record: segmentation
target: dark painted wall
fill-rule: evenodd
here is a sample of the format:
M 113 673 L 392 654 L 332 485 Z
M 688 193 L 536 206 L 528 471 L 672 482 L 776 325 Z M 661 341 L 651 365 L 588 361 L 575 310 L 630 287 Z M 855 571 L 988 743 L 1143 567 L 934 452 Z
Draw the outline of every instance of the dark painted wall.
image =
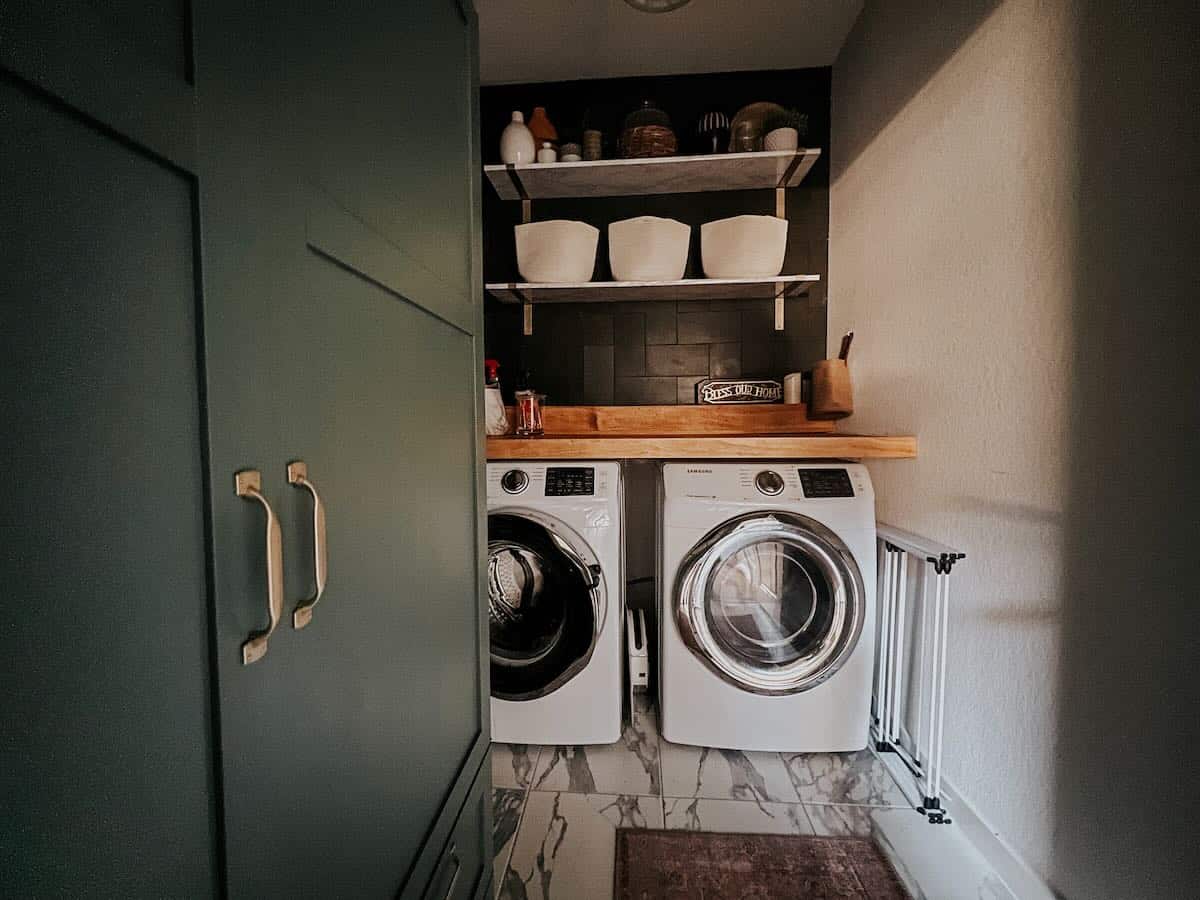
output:
M 772 301 L 695 301 L 548 305 L 534 307 L 534 335 L 521 336 L 521 309 L 488 299 L 486 307 L 486 355 L 499 359 L 505 392 L 511 391 L 519 370 L 530 370 L 533 383 L 555 404 L 694 403 L 694 383 L 706 377 L 742 375 L 775 378 L 806 368 L 825 355 L 828 233 L 829 68 L 784 71 L 615 79 L 486 87 L 481 90 L 483 153 L 487 162 L 499 162 L 499 138 L 514 108 L 528 115 L 535 105 L 545 106 L 562 140 L 578 140 L 585 122 L 604 131 L 606 158 L 614 155 L 612 144 L 625 113 L 650 98 L 670 115 L 684 152 L 697 152 L 691 141 L 697 119 L 706 111 L 721 110 L 731 117 L 746 103 L 767 99 L 809 114 L 808 136 L 801 143 L 822 148 L 823 154 L 801 186 L 788 191 L 789 238 L 784 273 L 820 274 L 822 281 L 805 296 L 787 301 L 785 331 L 774 331 Z M 703 222 L 745 213 L 774 214 L 774 191 L 766 190 L 654 196 L 533 201 L 533 221 L 568 218 L 586 221 L 602 230 L 594 279 L 609 280 L 606 232 L 609 222 L 641 215 L 667 216 L 694 226 L 687 275 L 701 277 L 699 227 Z M 487 281 L 518 280 L 512 227 L 520 222 L 520 203 L 501 201 L 488 184 L 483 207 L 485 272 Z

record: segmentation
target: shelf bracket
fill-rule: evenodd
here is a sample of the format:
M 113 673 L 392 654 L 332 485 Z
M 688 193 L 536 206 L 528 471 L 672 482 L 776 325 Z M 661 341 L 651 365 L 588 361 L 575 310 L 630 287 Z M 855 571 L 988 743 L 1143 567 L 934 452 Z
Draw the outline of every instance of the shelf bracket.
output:
M 805 150 L 796 150 L 787 167 L 777 183 L 777 191 L 781 191 L 790 185 L 791 180 L 800 164 L 805 158 L 807 154 Z M 779 201 L 779 195 L 777 192 L 777 209 Z M 778 213 L 779 217 L 784 217 L 782 213 Z
M 786 189 L 778 186 L 775 190 L 775 217 L 787 219 L 786 200 Z
M 782 332 L 785 328 L 785 295 L 787 288 L 787 283 L 776 282 L 775 287 L 774 310 L 774 330 Z
M 514 291 L 521 301 L 522 307 L 522 332 L 523 336 L 531 336 L 533 333 L 533 305 L 529 296 L 523 291 Z
M 528 224 L 531 220 L 531 199 L 528 194 L 518 173 L 514 164 L 506 164 L 505 169 L 517 193 L 521 200 L 522 224 Z

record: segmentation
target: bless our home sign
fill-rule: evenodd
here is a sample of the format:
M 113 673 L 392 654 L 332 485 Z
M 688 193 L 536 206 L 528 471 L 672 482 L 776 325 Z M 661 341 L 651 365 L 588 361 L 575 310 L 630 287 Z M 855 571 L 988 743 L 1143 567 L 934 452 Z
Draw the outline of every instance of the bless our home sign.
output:
M 735 379 L 707 379 L 697 384 L 697 402 L 707 404 L 740 404 L 775 403 L 782 401 L 782 386 L 780 382 L 771 380 Z

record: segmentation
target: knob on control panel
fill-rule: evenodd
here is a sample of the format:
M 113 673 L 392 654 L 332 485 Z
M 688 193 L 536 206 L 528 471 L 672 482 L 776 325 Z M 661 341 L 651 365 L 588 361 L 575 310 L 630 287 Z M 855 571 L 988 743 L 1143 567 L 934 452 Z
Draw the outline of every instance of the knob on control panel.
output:
M 780 494 L 783 490 L 784 486 L 783 478 L 776 472 L 771 470 L 765 470 L 758 473 L 755 479 L 755 484 L 757 488 L 761 493 L 772 496 Z
M 514 469 L 505 472 L 501 479 L 501 486 L 504 491 L 511 494 L 518 494 L 525 490 L 528 485 L 529 479 L 527 474 L 523 470 Z

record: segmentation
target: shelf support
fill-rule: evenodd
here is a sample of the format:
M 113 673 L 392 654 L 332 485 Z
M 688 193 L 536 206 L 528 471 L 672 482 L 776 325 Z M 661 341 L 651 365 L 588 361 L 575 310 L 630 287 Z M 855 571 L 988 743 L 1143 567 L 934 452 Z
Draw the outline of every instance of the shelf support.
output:
M 515 189 L 521 200 L 522 220 L 522 224 L 528 224 L 531 220 L 531 199 L 526 190 L 514 164 L 506 164 L 505 169 Z
M 787 167 L 777 183 L 777 192 L 789 186 L 791 180 L 800 164 L 807 157 L 807 151 L 803 150 L 796 150 Z M 778 197 L 781 196 L 777 193 L 777 208 L 779 202 Z M 783 213 L 776 213 L 781 217 L 785 217 Z
M 522 332 L 524 336 L 531 336 L 533 333 L 533 305 L 528 299 L 522 296 Z
M 774 310 L 774 330 L 782 332 L 785 328 L 785 297 L 787 289 L 787 283 L 781 282 L 776 282 L 775 287 Z

